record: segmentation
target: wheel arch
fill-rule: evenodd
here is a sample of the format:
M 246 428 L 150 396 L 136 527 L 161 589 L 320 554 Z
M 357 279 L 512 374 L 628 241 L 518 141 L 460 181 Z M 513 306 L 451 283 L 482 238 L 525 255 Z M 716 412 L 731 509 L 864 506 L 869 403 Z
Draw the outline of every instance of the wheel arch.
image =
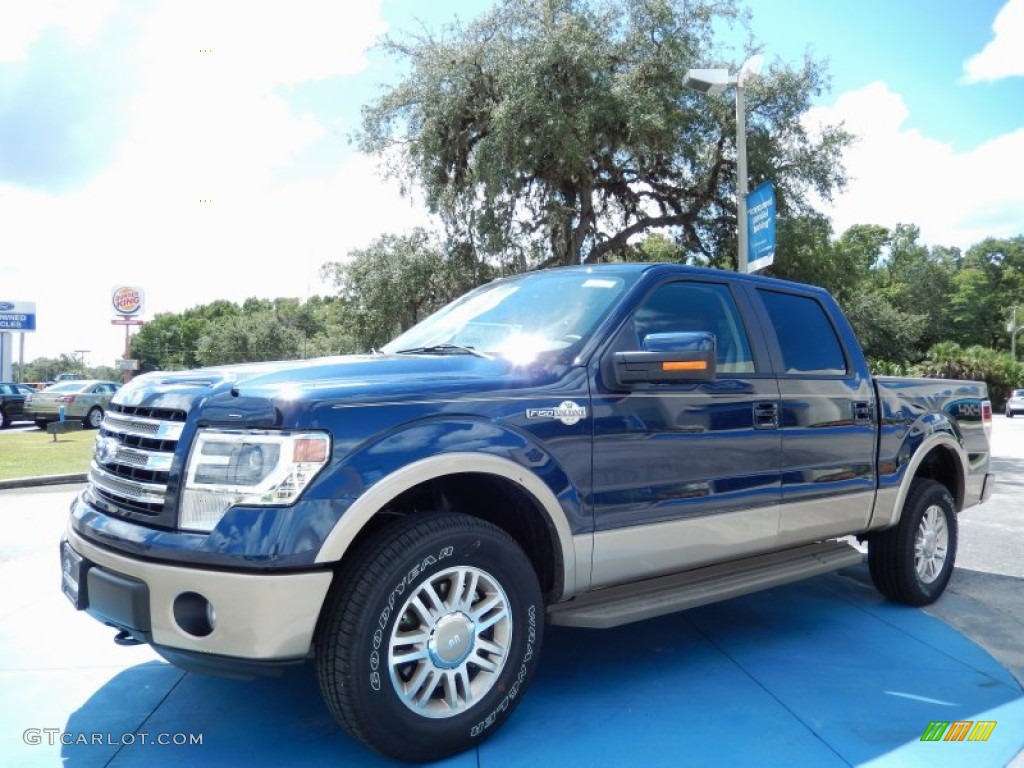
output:
M 566 599 L 576 593 L 577 544 L 558 498 L 542 479 L 512 460 L 488 454 L 456 452 L 433 456 L 406 465 L 376 483 L 354 501 L 325 539 L 316 557 L 316 563 L 338 563 L 392 515 L 405 515 L 437 508 L 436 501 L 451 505 L 451 509 L 489 521 L 509 533 L 521 546 L 533 564 L 544 591 L 554 601 Z M 484 502 L 465 508 L 458 502 L 481 496 Z
M 950 493 L 954 501 L 954 509 L 958 513 L 964 506 L 968 477 L 968 459 L 963 447 L 955 437 L 948 433 L 935 433 L 925 439 L 911 458 L 892 502 L 891 508 L 878 510 L 883 515 L 888 511 L 888 519 L 883 519 L 883 524 L 877 527 L 889 527 L 897 524 L 913 482 L 920 478 L 932 479 L 944 486 Z

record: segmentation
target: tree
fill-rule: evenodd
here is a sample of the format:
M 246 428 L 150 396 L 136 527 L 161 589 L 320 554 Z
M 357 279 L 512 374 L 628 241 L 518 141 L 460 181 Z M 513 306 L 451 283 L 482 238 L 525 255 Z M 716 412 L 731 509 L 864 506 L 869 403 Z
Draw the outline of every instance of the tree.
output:
M 155 369 L 168 370 L 196 368 L 200 365 L 199 350 L 201 337 L 208 331 L 210 324 L 238 315 L 241 311 L 237 304 L 224 300 L 219 300 L 208 304 L 190 308 L 181 313 L 159 313 L 131 338 L 131 348 L 133 357 L 140 360 L 140 367 L 142 371 Z
M 1006 239 L 989 238 L 971 247 L 962 260 L 962 267 L 954 276 L 955 288 L 950 313 L 952 326 L 957 338 L 964 343 L 1009 349 L 1011 345 L 1007 326 L 1011 319 L 1013 305 L 1024 308 L 1024 235 Z M 1017 312 L 1018 326 L 1022 323 L 1022 309 Z
M 274 360 L 295 359 L 301 357 L 303 336 L 298 330 L 282 323 L 273 310 L 258 310 L 226 318 L 220 322 L 211 324 L 199 341 L 197 356 L 201 365 L 214 365 Z M 259 303 L 252 303 L 249 308 L 259 307 Z
M 368 248 L 352 251 L 345 262 L 332 262 L 323 266 L 322 275 L 337 287 L 342 305 L 341 314 L 357 348 L 364 351 L 383 345 L 397 335 L 472 288 L 495 276 L 495 271 L 475 259 L 470 249 L 463 243 L 452 242 L 442 243 L 426 230 L 418 228 L 406 235 L 384 235 L 376 239 Z
M 362 149 L 392 159 L 391 172 L 423 189 L 429 208 L 441 216 L 450 234 L 465 239 L 479 257 L 494 259 L 510 254 L 533 265 L 591 263 L 625 251 L 633 238 L 658 230 L 669 232 L 685 248 L 716 267 L 735 263 L 735 122 L 732 93 L 709 97 L 681 88 L 688 68 L 727 64 L 713 39 L 716 26 L 745 19 L 733 0 L 503 0 L 472 24 L 383 42 L 385 51 L 409 64 L 406 75 L 365 108 L 359 139 Z M 823 65 L 808 58 L 795 69 L 776 63 L 748 87 L 748 144 L 752 182 L 770 177 L 776 183 L 780 216 L 810 214 L 810 192 L 826 200 L 845 181 L 839 155 L 851 138 L 840 127 L 826 126 L 811 134 L 799 119 L 825 84 Z

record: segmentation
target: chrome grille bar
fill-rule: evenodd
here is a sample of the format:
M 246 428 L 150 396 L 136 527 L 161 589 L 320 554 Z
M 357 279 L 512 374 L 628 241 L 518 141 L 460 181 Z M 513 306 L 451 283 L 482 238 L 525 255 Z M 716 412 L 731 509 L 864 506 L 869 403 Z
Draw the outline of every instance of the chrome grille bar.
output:
M 137 468 L 149 470 L 155 472 L 168 472 L 173 460 L 173 453 L 155 452 L 118 444 L 116 448 L 105 456 L 100 451 L 96 455 L 97 462 L 104 465 L 120 464 Z
M 125 479 L 103 470 L 95 461 L 91 463 L 90 482 L 98 488 L 108 493 L 140 503 L 149 504 L 163 504 L 165 499 L 166 485 L 140 482 Z
M 112 413 L 108 411 L 105 415 L 101 428 L 112 433 L 137 436 L 161 440 L 177 441 L 180 437 L 184 428 L 184 423 L 180 422 L 158 420 Z

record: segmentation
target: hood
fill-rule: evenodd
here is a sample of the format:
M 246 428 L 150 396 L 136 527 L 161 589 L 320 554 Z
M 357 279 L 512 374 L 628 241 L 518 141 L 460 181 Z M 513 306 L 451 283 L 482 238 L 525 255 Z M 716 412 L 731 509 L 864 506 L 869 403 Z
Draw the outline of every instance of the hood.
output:
M 360 355 L 227 366 L 176 372 L 154 372 L 138 376 L 115 395 L 114 402 L 120 405 L 190 411 L 197 397 L 265 400 L 273 402 L 322 401 L 369 402 L 458 396 L 477 392 L 509 391 L 539 386 L 553 381 L 564 373 L 564 367 L 538 364 L 520 366 L 503 359 L 489 359 L 457 354 L 425 355 Z

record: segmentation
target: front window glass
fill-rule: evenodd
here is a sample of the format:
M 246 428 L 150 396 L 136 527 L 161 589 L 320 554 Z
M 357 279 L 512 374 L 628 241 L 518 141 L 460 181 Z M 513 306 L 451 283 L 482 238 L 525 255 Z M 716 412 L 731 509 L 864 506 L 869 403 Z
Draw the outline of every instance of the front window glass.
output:
M 635 276 L 609 275 L 580 271 L 536 273 L 487 285 L 452 303 L 401 335 L 381 349 L 386 353 L 398 353 L 406 350 L 432 352 L 462 348 L 481 354 L 505 358 L 518 363 L 528 363 L 545 353 L 573 354 L 587 336 L 607 313 Z

